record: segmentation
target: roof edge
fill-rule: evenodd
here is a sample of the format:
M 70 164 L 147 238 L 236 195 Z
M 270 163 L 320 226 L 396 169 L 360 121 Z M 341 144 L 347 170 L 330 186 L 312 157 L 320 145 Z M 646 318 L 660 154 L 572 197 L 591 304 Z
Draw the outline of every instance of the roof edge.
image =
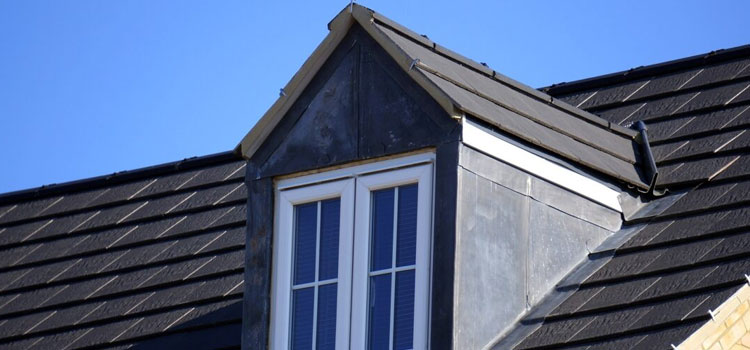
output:
M 378 17 L 379 22 L 385 18 L 365 7 L 354 3 L 345 7 L 336 17 L 328 23 L 329 33 L 308 58 L 302 66 L 282 90 L 279 98 L 265 113 L 235 148 L 235 152 L 241 154 L 244 158 L 249 159 L 265 140 L 318 72 L 336 47 L 338 46 L 355 22 L 359 24 L 396 62 L 408 74 L 423 88 L 451 115 L 458 115 L 455 102 L 444 92 L 435 86 L 417 70 L 408 69 L 412 62 L 406 54 L 398 50 L 397 45 L 389 42 L 386 38 L 368 25 Z M 406 35 L 420 37 L 416 34 L 410 31 Z
M 86 189 L 91 189 L 105 185 L 117 184 L 143 178 L 171 173 L 176 171 L 180 171 L 242 159 L 237 154 L 232 151 L 227 151 L 203 156 L 186 158 L 182 160 L 113 173 L 112 174 L 104 175 L 57 184 L 46 185 L 39 187 L 9 192 L 0 194 L 0 205 L 18 201 L 40 198 L 42 197 Z
M 250 158 L 270 134 L 282 117 L 291 107 L 323 65 L 330 55 L 343 39 L 354 20 L 350 11 L 359 5 L 353 4 L 346 7 L 328 23 L 329 32 L 323 40 L 305 61 L 302 66 L 293 76 L 280 92 L 280 96 L 236 146 L 234 151 L 246 158 Z
M 544 87 L 538 89 L 552 95 L 559 95 L 611 85 L 658 74 L 662 74 L 694 67 L 721 62 L 738 58 L 750 56 L 750 44 L 731 48 L 715 50 L 710 52 L 645 66 L 641 66 L 622 71 L 583 79 L 570 82 L 563 82 Z
M 608 121 L 596 115 L 571 105 L 544 92 L 533 88 L 460 54 L 445 47 L 433 41 L 425 36 L 421 35 L 386 17 L 372 10 L 362 6 L 357 6 L 361 9 L 368 11 L 372 19 L 382 24 L 403 35 L 411 40 L 424 46 L 445 57 L 510 88 L 570 114 L 589 123 L 593 124 L 622 136 L 633 138 L 637 137 L 637 132 L 633 130 Z

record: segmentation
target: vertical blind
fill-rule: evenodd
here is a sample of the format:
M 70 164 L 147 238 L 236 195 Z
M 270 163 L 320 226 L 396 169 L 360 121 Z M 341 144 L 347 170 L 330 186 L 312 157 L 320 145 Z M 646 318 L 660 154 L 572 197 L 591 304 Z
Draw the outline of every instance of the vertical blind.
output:
M 392 350 L 411 349 L 413 345 L 414 323 L 416 241 L 417 215 L 417 184 L 374 191 L 372 195 L 370 277 L 368 316 L 368 345 L 371 350 Z
M 297 205 L 294 208 L 294 265 L 292 293 L 292 334 L 291 339 L 292 349 L 311 349 L 326 350 L 335 348 L 336 329 L 337 285 L 339 238 L 340 198 Z

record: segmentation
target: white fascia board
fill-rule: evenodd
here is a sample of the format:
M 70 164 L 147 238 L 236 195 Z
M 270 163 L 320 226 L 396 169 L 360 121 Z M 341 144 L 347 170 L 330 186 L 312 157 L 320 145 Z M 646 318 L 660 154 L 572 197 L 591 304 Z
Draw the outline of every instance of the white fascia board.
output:
M 623 212 L 618 198 L 620 193 L 591 178 L 585 176 L 554 163 L 502 139 L 484 130 L 477 125 L 463 118 L 463 143 L 511 165 L 559 186 L 619 212 Z

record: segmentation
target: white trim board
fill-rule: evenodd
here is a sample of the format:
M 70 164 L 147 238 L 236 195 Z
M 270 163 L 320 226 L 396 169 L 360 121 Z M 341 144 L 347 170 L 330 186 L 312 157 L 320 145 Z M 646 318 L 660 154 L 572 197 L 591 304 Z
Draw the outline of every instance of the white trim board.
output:
M 622 213 L 622 208 L 618 199 L 620 193 L 595 180 L 570 170 L 510 143 L 484 130 L 474 123 L 463 117 L 463 143 L 511 165 L 605 206 Z

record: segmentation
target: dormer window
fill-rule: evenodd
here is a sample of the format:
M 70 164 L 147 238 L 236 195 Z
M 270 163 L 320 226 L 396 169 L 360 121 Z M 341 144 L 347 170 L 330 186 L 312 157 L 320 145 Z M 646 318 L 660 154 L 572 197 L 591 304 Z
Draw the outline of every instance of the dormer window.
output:
M 274 257 L 272 323 L 272 349 L 426 349 L 428 337 L 432 195 L 432 167 L 430 154 L 395 161 L 367 164 L 301 178 L 282 180 L 277 183 L 277 209 Z

